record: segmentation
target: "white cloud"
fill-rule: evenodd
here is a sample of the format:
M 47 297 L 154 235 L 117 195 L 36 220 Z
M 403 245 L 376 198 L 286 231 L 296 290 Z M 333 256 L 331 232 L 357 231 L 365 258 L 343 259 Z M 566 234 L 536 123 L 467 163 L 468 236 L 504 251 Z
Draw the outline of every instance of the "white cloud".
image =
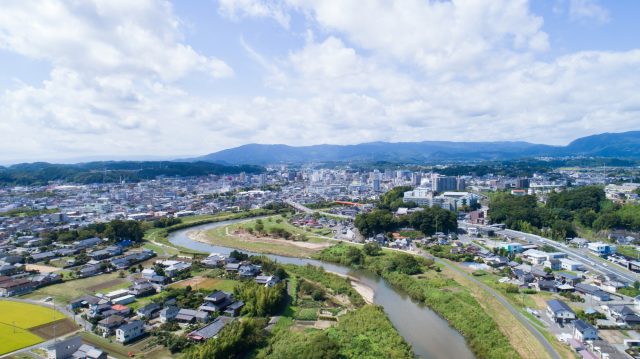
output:
M 569 0 L 569 16 L 571 20 L 576 21 L 589 20 L 593 20 L 599 23 L 608 23 L 610 20 L 610 16 L 608 11 L 604 8 L 598 4 L 596 0 Z
M 354 0 L 332 2 L 303 0 L 222 2 L 218 11 L 240 23 L 251 17 L 273 19 L 287 28 L 295 15 L 308 32 L 301 46 L 299 33 L 289 33 L 294 39 L 284 51 L 266 51 L 250 41 L 271 41 L 270 35 L 236 37 L 255 68 L 235 68 L 238 76 L 193 87 L 184 84 L 195 76 L 215 78 L 232 75 L 229 65 L 190 46 L 180 33 L 180 21 L 167 3 L 147 1 L 9 3 L 0 14 L 0 47 L 27 57 L 43 59 L 53 67 L 49 75 L 38 84 L 18 84 L 0 96 L 0 160 L 75 157 L 94 154 L 146 154 L 172 156 L 203 153 L 252 142 L 303 145 L 318 143 L 355 143 L 380 140 L 399 141 L 442 140 L 522 140 L 560 144 L 580 136 L 598 132 L 613 132 L 639 128 L 640 49 L 624 52 L 593 51 L 542 60 L 540 54 L 549 47 L 548 35 L 542 30 L 542 19 L 529 11 L 527 1 L 372 1 L 365 4 Z M 245 90 L 240 82 L 248 76 L 261 76 L 265 87 Z
M 0 14 L 0 47 L 26 56 L 48 60 L 55 66 L 73 68 L 79 71 L 103 74 L 115 72 L 154 76 L 164 80 L 175 80 L 195 71 L 203 72 L 213 77 L 227 77 L 233 74 L 232 69 L 224 62 L 216 58 L 203 56 L 181 41 L 178 19 L 172 14 L 170 5 L 166 2 L 146 0 L 128 1 L 124 0 L 66 1 L 32 1 L 11 0 L 3 2 Z
M 223 15 L 235 20 L 237 20 L 242 17 L 271 18 L 285 28 L 289 28 L 290 18 L 286 10 L 283 2 L 278 0 L 270 0 L 266 1 L 254 0 L 219 0 L 219 12 Z

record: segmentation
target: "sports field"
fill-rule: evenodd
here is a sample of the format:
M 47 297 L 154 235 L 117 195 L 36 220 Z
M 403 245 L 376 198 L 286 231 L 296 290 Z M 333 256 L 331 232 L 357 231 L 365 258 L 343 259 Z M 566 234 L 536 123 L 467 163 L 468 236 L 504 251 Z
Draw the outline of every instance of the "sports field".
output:
M 30 332 L 31 328 L 42 326 L 48 323 L 66 318 L 64 315 L 52 309 L 32 304 L 2 300 L 0 300 L 0 339 L 0 355 L 39 343 L 44 340 L 40 337 Z

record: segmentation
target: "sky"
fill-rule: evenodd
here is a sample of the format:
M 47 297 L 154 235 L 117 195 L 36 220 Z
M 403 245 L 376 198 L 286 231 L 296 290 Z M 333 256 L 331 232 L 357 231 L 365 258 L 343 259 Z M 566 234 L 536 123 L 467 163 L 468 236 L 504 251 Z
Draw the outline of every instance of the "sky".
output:
M 66 162 L 109 159 L 172 159 L 200 155 L 248 143 L 282 143 L 292 145 L 351 144 L 375 141 L 519 141 L 563 145 L 579 137 L 604 132 L 640 130 L 640 2 L 634 0 L 430 0 L 194 0 L 186 1 L 134 0 L 3 0 L 0 15 L 0 163 L 43 161 Z

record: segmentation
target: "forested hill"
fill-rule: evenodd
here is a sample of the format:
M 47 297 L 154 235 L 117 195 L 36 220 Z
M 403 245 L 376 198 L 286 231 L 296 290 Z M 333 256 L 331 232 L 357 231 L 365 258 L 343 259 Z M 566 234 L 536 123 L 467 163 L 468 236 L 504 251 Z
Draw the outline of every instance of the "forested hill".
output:
M 255 174 L 264 172 L 264 167 L 249 165 L 241 165 L 235 166 L 218 164 L 207 162 L 181 162 L 159 161 L 115 161 L 111 162 L 92 162 L 77 164 L 54 164 L 42 162 L 18 164 L 7 167 L 0 167 L 0 185 L 40 185 L 55 181 L 84 184 L 92 183 L 125 181 L 130 182 L 136 182 L 141 180 L 154 179 L 161 176 L 173 176 L 184 177 L 193 176 L 235 174 L 243 172 Z

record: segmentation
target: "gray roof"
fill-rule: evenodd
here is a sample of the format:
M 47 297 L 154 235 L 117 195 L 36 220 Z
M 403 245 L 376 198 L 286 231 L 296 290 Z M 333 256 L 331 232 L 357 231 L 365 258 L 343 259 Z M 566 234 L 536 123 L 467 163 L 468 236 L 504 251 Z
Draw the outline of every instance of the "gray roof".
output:
M 563 301 L 561 300 L 553 299 L 548 301 L 547 300 L 547 304 L 550 309 L 555 313 L 555 312 L 564 311 L 568 311 L 572 313 L 574 313 L 572 309 Z
M 590 324 L 580 319 L 579 319 L 574 322 L 574 323 L 576 330 L 578 330 L 580 332 L 584 332 L 587 330 L 592 330 L 597 331 L 595 327 L 594 327 Z
M 217 335 L 226 325 L 234 320 L 233 318 L 222 316 L 217 318 L 210 324 L 200 329 L 190 333 L 189 336 L 197 336 L 201 337 L 205 339 L 209 339 Z

